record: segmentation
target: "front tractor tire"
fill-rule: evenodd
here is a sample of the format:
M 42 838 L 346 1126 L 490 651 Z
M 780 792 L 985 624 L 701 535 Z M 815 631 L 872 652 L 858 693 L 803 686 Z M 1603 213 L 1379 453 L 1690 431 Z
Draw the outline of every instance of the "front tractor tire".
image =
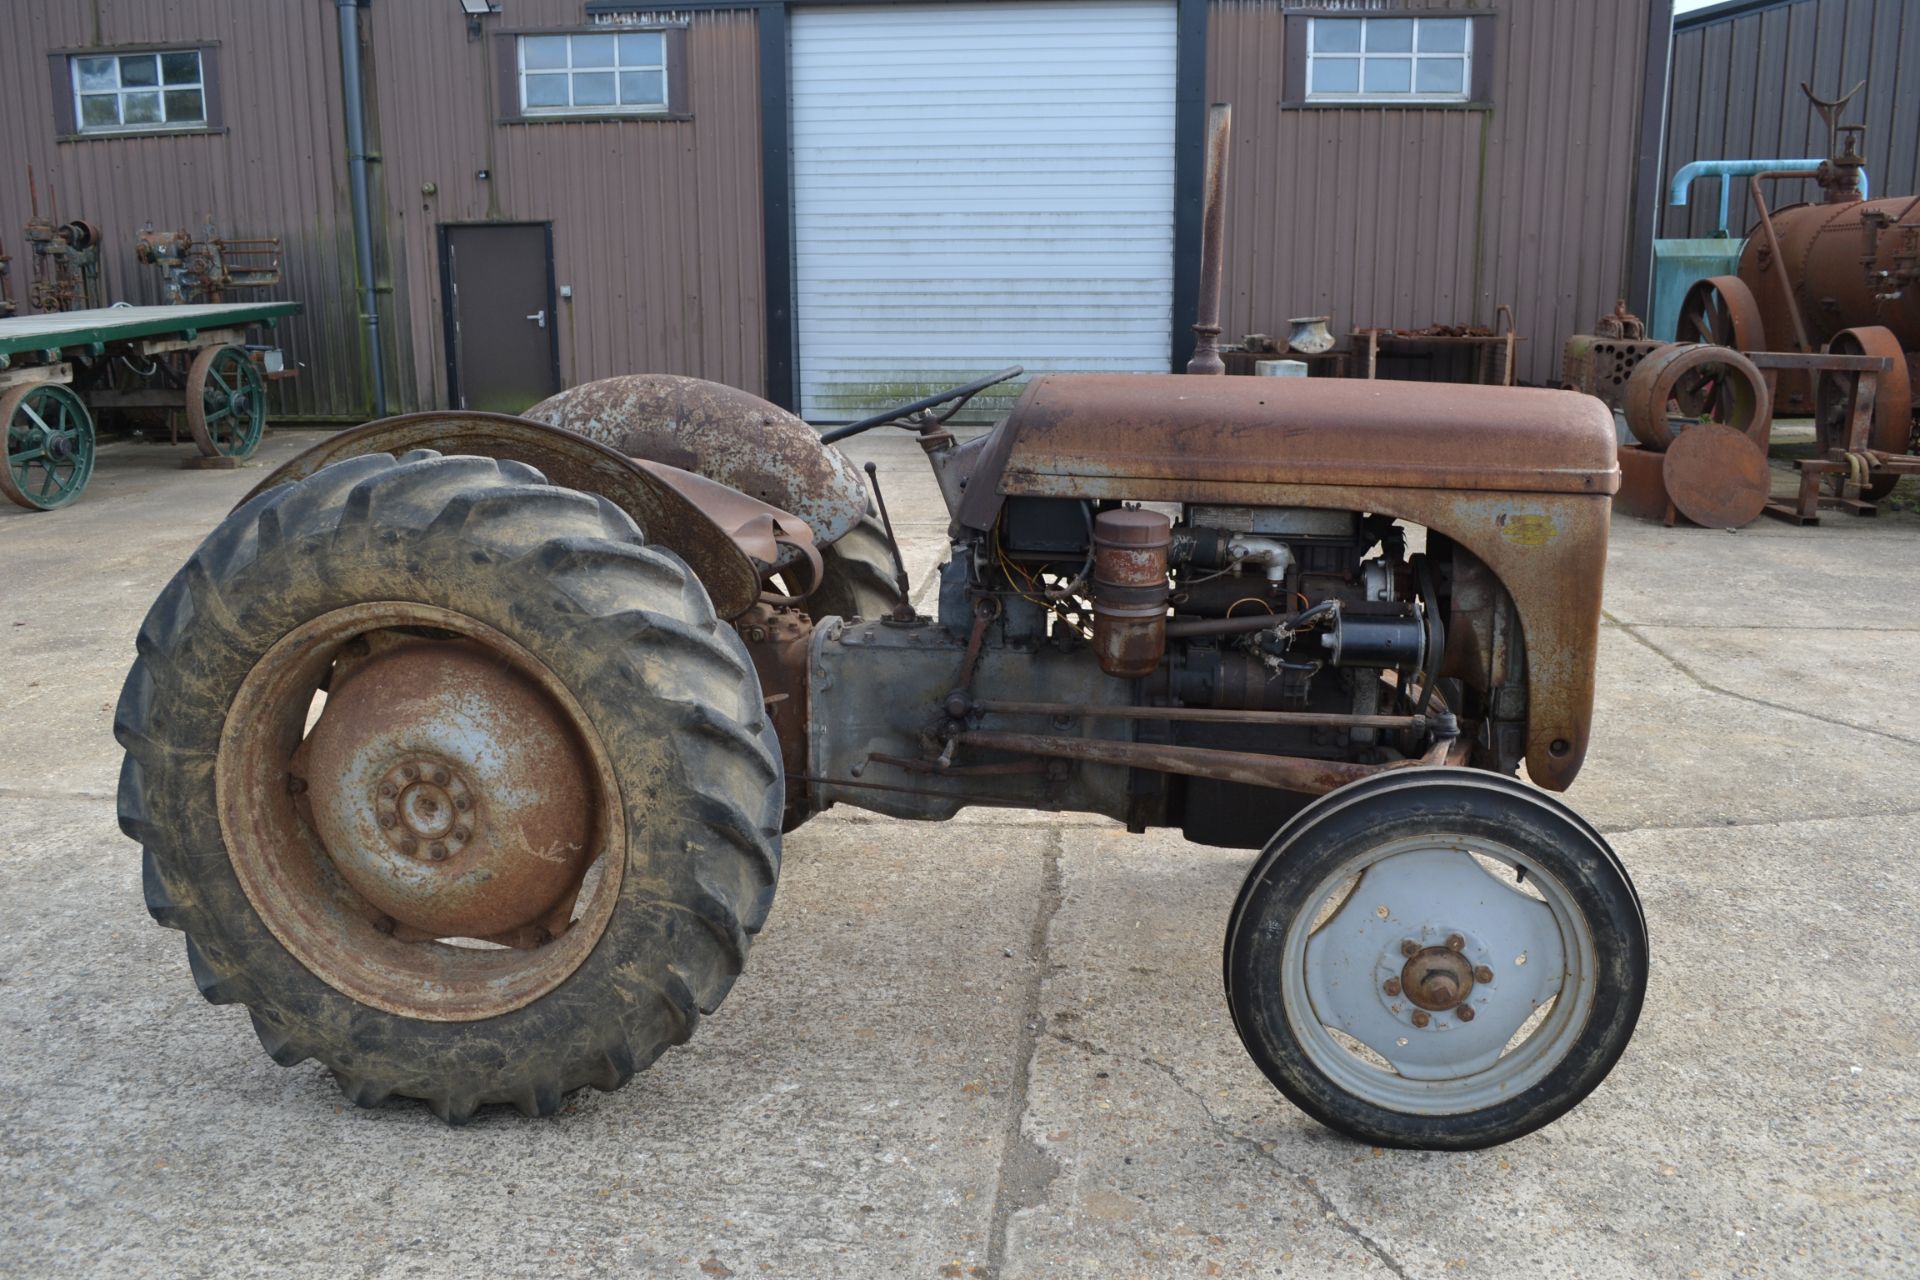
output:
M 682 561 L 646 545 L 628 516 L 599 498 L 554 486 L 520 463 L 421 453 L 354 457 L 250 500 L 211 534 L 158 598 L 142 627 L 114 726 L 126 753 L 118 796 L 121 828 L 142 845 L 146 903 L 157 922 L 185 931 L 191 974 L 210 1002 L 244 1004 L 267 1051 L 283 1067 L 316 1058 L 360 1106 L 406 1095 L 453 1123 L 492 1103 L 550 1115 L 578 1087 L 616 1088 L 690 1033 L 726 996 L 773 899 L 784 785 L 755 674 L 741 644 Z

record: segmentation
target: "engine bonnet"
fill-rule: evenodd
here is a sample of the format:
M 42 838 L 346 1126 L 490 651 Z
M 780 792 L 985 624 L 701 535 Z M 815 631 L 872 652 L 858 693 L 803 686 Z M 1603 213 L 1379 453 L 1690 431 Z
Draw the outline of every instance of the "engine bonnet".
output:
M 1556 390 L 1379 381 L 1132 374 L 1051 374 L 1034 378 L 985 446 L 969 480 L 961 522 L 975 528 L 991 527 L 1004 495 L 1139 498 L 1130 481 L 1152 487 L 1162 499 L 1174 480 L 1182 501 L 1232 500 L 1250 485 L 1315 485 L 1604 496 L 1617 491 L 1616 435 L 1610 412 L 1594 397 Z

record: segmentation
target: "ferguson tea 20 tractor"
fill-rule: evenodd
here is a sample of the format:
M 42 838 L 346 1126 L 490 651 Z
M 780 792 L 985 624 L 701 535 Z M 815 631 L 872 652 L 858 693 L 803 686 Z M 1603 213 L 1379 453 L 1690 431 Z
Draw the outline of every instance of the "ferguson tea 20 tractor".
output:
M 1154 375 L 1038 375 L 993 430 L 964 440 L 947 426 L 960 404 L 1012 370 L 823 436 L 771 404 L 714 383 L 646 375 L 583 385 L 515 417 L 446 412 L 387 419 L 332 437 L 271 475 L 204 542 L 151 607 L 118 709 L 121 827 L 143 846 L 145 898 L 159 923 L 185 931 L 192 975 L 209 1001 L 244 1004 L 268 1053 L 283 1066 L 317 1058 L 356 1104 L 413 1096 L 456 1123 L 491 1103 L 548 1115 L 579 1087 L 618 1088 L 720 1005 L 773 901 L 783 834 L 837 803 L 927 821 L 979 804 L 1089 813 L 1258 852 L 1225 927 L 1224 992 L 1246 1050 L 1280 1092 L 1321 1122 L 1370 1144 L 1482 1148 L 1543 1126 L 1593 1091 L 1626 1047 L 1642 1003 L 1648 964 L 1644 919 L 1627 875 L 1601 835 L 1558 800 L 1586 753 L 1614 463 L 1613 425 L 1599 402 L 1564 391 Z M 881 424 L 915 430 L 950 514 L 951 553 L 918 612 L 878 493 L 829 441 Z

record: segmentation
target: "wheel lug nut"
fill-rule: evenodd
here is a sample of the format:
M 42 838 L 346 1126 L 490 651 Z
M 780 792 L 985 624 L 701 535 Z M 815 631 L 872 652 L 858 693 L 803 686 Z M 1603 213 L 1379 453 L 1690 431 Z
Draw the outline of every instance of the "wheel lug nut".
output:
M 1383 985 L 1383 989 L 1386 995 L 1392 997 L 1400 995 L 1401 991 L 1401 984 L 1399 978 L 1389 978 Z
M 1417 1010 L 1412 1014 L 1411 1019 L 1414 1026 L 1418 1028 L 1424 1028 L 1428 1026 L 1430 1021 L 1430 1016 L 1425 1010 Z
M 397 818 L 395 814 L 388 812 L 384 812 L 379 815 L 379 823 L 384 828 L 391 828 L 395 826 L 397 822 Z
M 411 781 L 416 780 L 419 776 L 420 771 L 416 766 L 409 764 L 402 769 L 402 775 L 406 780 Z
M 1401 944 L 1401 954 L 1406 957 L 1411 957 L 1419 951 L 1419 946 L 1415 941 L 1408 939 Z
M 415 854 L 418 849 L 418 840 L 411 836 L 403 838 L 401 846 L 403 852 L 410 855 Z
M 1476 981 L 1483 983 L 1490 983 L 1493 979 L 1494 975 L 1490 966 L 1482 965 L 1473 970 Z
M 435 861 L 444 861 L 448 856 L 448 848 L 444 843 L 436 842 L 429 849 L 431 858 Z
M 1449 950 L 1458 951 L 1463 950 L 1465 943 L 1464 938 L 1458 934 L 1451 934 L 1446 941 L 1446 946 Z
M 464 812 L 471 808 L 471 801 L 466 795 L 460 795 L 455 797 L 455 807 L 460 811 Z
M 1471 1022 L 1475 1016 L 1475 1012 L 1471 1005 L 1463 1005 L 1456 1008 L 1455 1014 L 1458 1019 L 1463 1022 Z
M 469 839 L 471 833 L 469 829 L 464 827 L 459 827 L 453 834 L 455 840 L 463 843 Z
M 432 779 L 435 784 L 441 786 L 447 785 L 450 779 L 449 773 L 443 769 L 438 769 L 432 774 Z
M 396 795 L 397 788 L 390 782 L 388 783 L 382 783 L 379 788 L 379 793 L 380 797 L 390 799 Z

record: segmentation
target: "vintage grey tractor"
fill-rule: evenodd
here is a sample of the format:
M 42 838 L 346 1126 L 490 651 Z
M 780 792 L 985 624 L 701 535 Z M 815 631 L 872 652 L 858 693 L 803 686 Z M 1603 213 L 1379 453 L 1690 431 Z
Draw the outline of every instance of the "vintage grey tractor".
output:
M 374 422 L 326 439 L 267 478 L 202 544 L 151 607 L 117 712 L 121 827 L 142 845 L 145 900 L 158 922 L 184 931 L 193 978 L 209 1001 L 242 1004 L 275 1062 L 319 1061 L 358 1105 L 415 1097 L 454 1123 L 493 1103 L 545 1116 L 583 1085 L 612 1091 L 689 1035 L 728 993 L 774 900 L 782 835 L 836 804 L 927 821 L 979 804 L 1081 812 L 1257 853 L 1224 931 L 1225 996 L 1248 1054 L 1285 1096 L 1323 1123 L 1370 1144 L 1473 1149 L 1527 1134 L 1588 1096 L 1624 1052 L 1641 1008 L 1648 967 L 1646 926 L 1629 878 L 1601 835 L 1552 795 L 1574 781 L 1588 742 L 1615 452 L 1612 422 L 1596 400 L 1552 390 L 1157 375 L 1036 375 L 990 431 L 956 429 L 954 411 L 1014 369 L 825 434 L 757 397 L 694 379 L 639 375 L 575 387 L 519 416 L 432 412 Z M 949 512 L 951 553 L 921 599 L 912 599 L 879 489 L 830 442 L 883 424 L 915 431 Z

